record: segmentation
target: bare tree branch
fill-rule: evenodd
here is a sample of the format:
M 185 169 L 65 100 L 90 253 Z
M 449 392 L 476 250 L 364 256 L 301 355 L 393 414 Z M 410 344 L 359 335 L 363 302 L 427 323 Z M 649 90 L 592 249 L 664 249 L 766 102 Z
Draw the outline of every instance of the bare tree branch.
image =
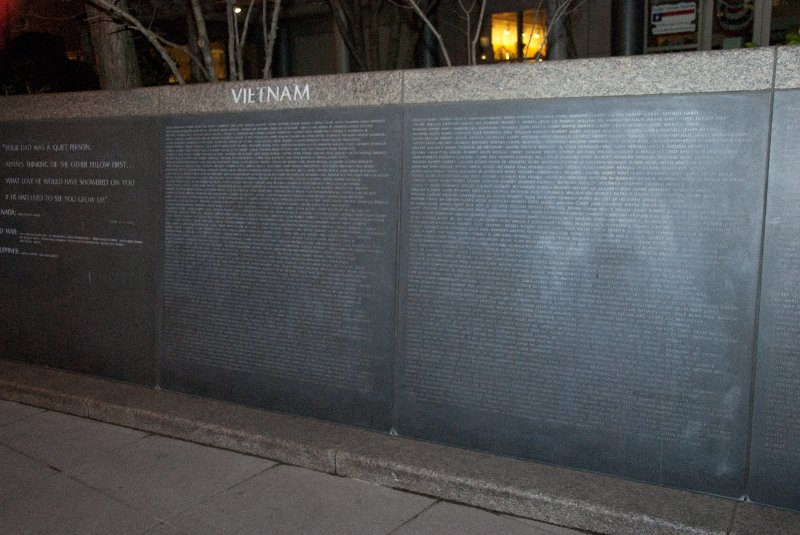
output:
M 265 63 L 263 71 L 263 78 L 266 79 L 271 76 L 272 56 L 277 34 L 277 26 L 282 0 L 274 0 L 274 3 L 270 25 L 269 32 L 267 32 L 266 16 L 267 8 L 267 0 L 263 0 L 262 11 L 262 23 L 264 35 L 265 57 Z
M 364 27 L 362 6 L 360 0 L 351 3 L 347 1 L 340 0 L 338 4 L 343 8 L 349 4 L 353 9 L 349 17 L 351 21 L 350 30 L 356 49 L 362 53 L 362 60 L 363 70 L 369 70 L 369 55 L 368 55 L 363 32 Z
M 402 22 L 401 17 L 397 16 L 391 18 L 389 33 L 388 44 L 384 64 L 384 69 L 388 70 L 400 68 L 399 63 L 400 45 L 402 30 Z
M 244 73 L 243 50 L 249 25 L 250 17 L 256 0 L 250 0 L 250 1 L 243 24 L 241 33 L 238 28 L 238 19 L 234 16 L 234 23 L 236 26 L 235 37 L 236 35 L 236 55 L 238 79 L 243 81 L 244 77 Z
M 208 80 L 212 80 L 210 73 L 207 71 L 199 57 L 192 53 L 190 49 L 186 46 L 175 43 L 158 34 L 154 34 L 159 41 L 168 47 L 178 49 L 185 53 L 197 66 Z
M 240 35 L 240 39 L 238 44 L 239 48 L 243 47 L 246 40 L 251 14 L 256 0 L 250 0 L 250 1 L 243 24 L 242 30 Z
M 452 63 L 442 37 L 427 15 L 421 10 L 416 0 L 406 0 L 431 31 L 438 41 L 447 66 L 452 66 Z
M 462 0 L 458 0 L 458 3 L 464 14 L 466 26 L 465 31 L 466 43 L 468 59 L 468 64 L 474 64 L 472 56 L 473 56 L 471 49 L 470 51 L 471 39 L 471 12 L 475 5 L 474 1 L 469 8 L 466 7 Z
M 368 51 L 367 49 L 368 65 L 370 70 L 376 70 L 380 68 L 379 60 L 380 56 L 379 27 L 380 23 L 379 17 L 383 4 L 383 0 L 369 3 L 375 5 L 370 6 L 368 33 Z
M 211 52 L 207 29 L 201 7 L 198 0 L 191 0 L 191 4 L 192 12 L 196 26 L 198 35 L 197 45 L 202 54 L 203 60 L 209 81 L 217 82 L 216 69 Z
M 234 18 L 234 0 L 226 0 L 226 13 L 228 33 L 227 55 L 228 61 L 228 80 L 235 80 L 237 75 L 236 60 L 236 50 L 235 45 L 236 39 L 235 32 L 238 30 Z
M 553 30 L 563 23 L 564 19 L 582 7 L 588 0 L 560 0 L 554 13 L 548 17 L 549 21 L 546 27 L 543 45 L 537 52 L 535 59 L 541 59 L 542 52 L 548 43 Z M 539 2 L 540 9 L 544 1 Z
M 353 39 L 351 32 L 353 26 L 353 22 L 341 5 L 332 0 L 326 0 L 340 34 L 344 42 L 346 47 L 357 64 L 362 71 L 367 70 L 365 59 L 359 51 L 356 44 Z
M 480 12 L 478 16 L 475 31 L 474 36 L 472 40 L 470 49 L 472 53 L 472 65 L 477 64 L 477 47 L 480 36 L 484 18 L 487 0 L 481 0 L 481 5 Z
M 87 0 L 88 2 L 102 10 L 113 15 L 119 19 L 124 21 L 141 33 L 153 46 L 168 66 L 178 84 L 186 84 L 185 80 L 181 74 L 176 63 L 171 57 L 159 41 L 157 34 L 144 26 L 138 19 L 108 0 Z

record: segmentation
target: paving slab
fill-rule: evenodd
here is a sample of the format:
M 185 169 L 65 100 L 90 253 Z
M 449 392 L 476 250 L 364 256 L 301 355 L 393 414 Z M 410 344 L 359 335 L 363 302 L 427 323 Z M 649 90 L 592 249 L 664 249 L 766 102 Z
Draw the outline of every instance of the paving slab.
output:
M 335 473 L 335 454 L 338 443 L 348 440 L 350 429 L 334 424 L 306 418 L 293 417 L 229 403 L 161 390 L 153 390 L 127 384 L 114 384 L 114 388 L 95 388 L 92 397 L 87 402 L 89 418 L 128 426 L 224 449 L 230 449 L 320 471 Z
M 176 529 L 172 527 L 165 524 L 159 524 L 159 525 L 146 531 L 141 535 L 184 535 Z
M 56 474 L 57 471 L 49 467 L 46 463 L 29 458 L 5 446 L 0 445 L 0 501 L 9 493 Z
M 92 418 L 298 465 L 481 508 L 541 522 L 600 533 L 727 534 L 734 521 L 735 500 L 644 484 L 606 476 L 406 439 L 320 421 L 246 407 L 13 362 L 0 360 L 0 398 L 61 410 L 79 409 Z M 776 509 L 760 508 L 751 512 L 752 520 L 740 515 L 736 525 L 740 532 L 747 533 L 746 522 L 757 527 L 759 518 L 768 524 Z M 180 527 L 170 523 L 161 529 Z
M 750 503 L 742 503 L 737 506 L 734 522 L 730 534 L 734 535 L 800 535 L 800 513 L 793 512 L 767 507 L 760 506 Z
M 274 462 L 250 456 L 158 436 L 152 436 L 117 450 L 92 463 L 88 463 L 69 471 L 69 475 L 79 481 L 143 512 L 163 520 L 176 514 L 207 497 L 215 495 L 273 466 Z
M 509 517 L 504 516 L 481 510 L 447 502 L 441 502 L 428 509 L 399 528 L 391 535 L 479 535 L 496 534 L 501 535 L 573 535 L 577 535 L 581 532 L 567 530 L 562 532 L 546 531 L 544 524 L 525 524 Z
M 293 417 L 219 401 L 128 384 L 12 361 L 0 359 L 0 397 L 53 410 L 169 436 L 220 448 L 229 449 L 335 474 L 335 454 L 338 444 L 349 441 L 352 430 L 335 424 L 305 418 Z
M 209 535 L 235 533 L 244 535 L 269 533 L 273 535 L 307 533 L 323 533 L 327 535 L 383 535 L 389 533 L 435 503 L 433 499 L 393 490 L 354 480 L 334 477 L 329 475 L 284 465 L 276 467 L 196 506 L 166 523 L 185 533 L 204 533 Z
M 59 470 L 65 470 L 92 461 L 105 454 L 142 439 L 147 435 L 140 431 L 101 423 L 74 416 L 52 412 L 43 412 L 0 428 L 0 443 L 5 444 L 26 455 L 42 461 Z
M 7 401 L 0 400 L 0 427 L 23 419 L 36 414 L 43 412 L 43 409 Z
M 513 520 L 533 527 L 539 530 L 538 532 L 542 535 L 570 535 L 592 533 L 588 531 L 578 531 L 565 528 L 555 525 L 519 517 L 506 517 Z
M 337 454 L 337 474 L 373 482 L 383 485 L 440 497 L 452 501 L 568 527 L 606 533 L 637 535 L 644 533 L 662 533 L 723 534 L 727 532 L 736 502 L 715 497 L 640 483 L 597 474 L 401 438 L 374 434 L 352 441 Z
M 158 524 L 156 520 L 72 480 L 62 474 L 57 474 L 15 493 L 0 502 L 0 530 L 5 535 L 29 534 L 92 535 L 106 535 L 110 533 L 129 534 L 138 534 Z

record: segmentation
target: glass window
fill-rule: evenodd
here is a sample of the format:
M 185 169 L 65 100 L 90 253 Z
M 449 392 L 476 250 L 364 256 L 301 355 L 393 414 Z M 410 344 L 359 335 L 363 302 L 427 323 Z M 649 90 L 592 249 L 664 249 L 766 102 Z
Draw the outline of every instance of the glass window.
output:
M 523 46 L 523 58 L 530 60 L 536 60 L 546 57 L 547 53 L 545 40 L 546 34 L 546 11 L 542 9 L 540 10 L 527 10 L 523 12 L 523 22 L 521 35 Z
M 791 37 L 797 37 L 798 30 L 800 30 L 800 1 L 796 0 L 772 0 L 772 15 L 771 20 L 769 44 L 774 45 L 787 44 L 794 39 Z
M 546 9 L 530 9 L 522 11 L 491 13 L 484 22 L 480 42 L 480 61 L 486 63 L 492 62 L 539 61 L 545 58 L 547 54 L 546 37 Z
M 711 45 L 711 49 L 722 49 L 741 48 L 747 43 L 754 42 L 755 0 L 715 0 L 714 5 Z
M 672 52 L 694 50 L 698 50 L 700 46 L 700 41 L 698 24 L 700 19 L 700 6 L 697 1 L 667 0 L 650 0 L 648 10 L 646 28 L 647 33 L 645 53 Z

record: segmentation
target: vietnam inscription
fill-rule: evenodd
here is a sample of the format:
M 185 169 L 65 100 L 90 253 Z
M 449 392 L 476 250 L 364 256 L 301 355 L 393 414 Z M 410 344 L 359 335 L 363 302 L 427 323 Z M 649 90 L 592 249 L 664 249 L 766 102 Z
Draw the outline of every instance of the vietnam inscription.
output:
M 401 255 L 401 353 L 398 409 L 400 432 L 515 455 L 726 494 L 740 494 L 743 486 L 752 341 L 765 157 L 763 137 L 751 129 L 766 130 L 769 100 L 763 95 L 648 98 L 428 107 L 410 110 L 405 132 L 407 181 Z M 747 120 L 731 112 L 747 109 Z
M 390 110 L 280 112 L 248 116 L 244 121 L 227 117 L 173 120 L 166 128 L 166 242 L 164 360 L 167 384 L 189 391 L 209 391 L 222 377 L 228 391 L 217 393 L 222 397 L 384 429 L 388 428 L 394 329 L 394 297 L 400 125 L 400 113 Z

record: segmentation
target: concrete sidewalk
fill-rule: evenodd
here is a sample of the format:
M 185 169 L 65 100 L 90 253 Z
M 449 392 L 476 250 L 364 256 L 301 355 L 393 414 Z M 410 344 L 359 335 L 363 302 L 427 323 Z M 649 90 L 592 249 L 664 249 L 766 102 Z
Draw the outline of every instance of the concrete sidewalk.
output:
M 577 533 L 557 529 L 555 525 L 595 533 L 629 535 L 800 535 L 800 514 L 746 502 L 641 483 L 613 477 L 445 446 L 316 420 L 0 359 L 0 448 L 0 534 L 45 528 L 41 532 L 96 532 L 126 532 L 124 523 L 108 519 L 133 517 L 130 532 L 156 529 L 153 533 L 251 532 L 264 533 L 426 533 L 539 533 Z M 245 504 L 237 506 L 233 497 L 240 493 Z
M 263 459 L 6 401 L 0 401 L 0 532 L 4 534 L 30 533 L 212 534 L 232 533 L 277 534 L 469 534 L 476 533 L 562 535 L 582 533 L 524 519 L 493 513 L 355 480 L 294 467 Z

